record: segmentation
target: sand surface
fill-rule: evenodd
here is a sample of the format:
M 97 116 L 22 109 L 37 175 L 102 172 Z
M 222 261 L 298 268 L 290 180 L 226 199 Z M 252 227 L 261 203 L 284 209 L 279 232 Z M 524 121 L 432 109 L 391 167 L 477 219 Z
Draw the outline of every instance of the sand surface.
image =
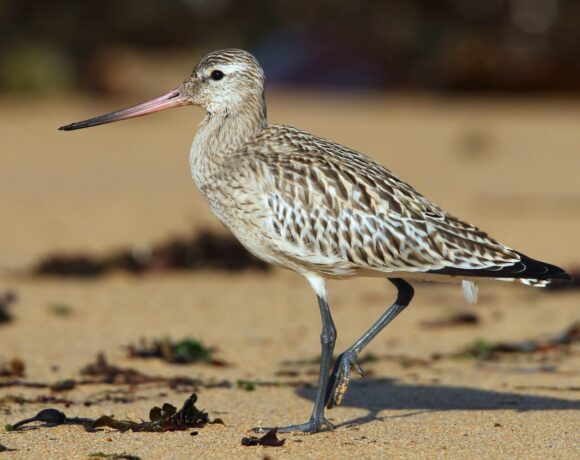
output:
M 505 283 L 480 285 L 480 303 L 474 307 L 465 305 L 459 287 L 418 283 L 413 305 L 368 347 L 380 360 L 365 365 L 366 378 L 354 377 L 344 404 L 326 414 L 338 429 L 313 435 L 287 435 L 284 447 L 243 447 L 240 441 L 254 425 L 279 425 L 306 421 L 311 409 L 315 389 L 302 385 L 260 386 L 248 392 L 234 384 L 238 379 L 316 384 L 315 365 L 293 366 L 298 376 L 279 376 L 284 360 L 307 360 L 319 355 L 319 317 L 314 295 L 304 280 L 287 271 L 228 273 L 210 271 L 152 274 L 140 277 L 118 274 L 93 280 L 30 279 L 20 273 L 50 251 L 85 251 L 97 254 L 123 247 L 150 244 L 203 227 L 223 231 L 194 187 L 189 176 L 187 151 L 201 112 L 187 108 L 106 127 L 64 134 L 55 130 L 61 124 L 105 112 L 139 100 L 100 101 L 80 98 L 40 100 L 3 99 L 0 109 L 2 148 L 0 155 L 0 293 L 12 288 L 19 297 L 11 309 L 15 320 L 0 326 L 0 364 L 19 356 L 26 364 L 26 382 L 54 382 L 68 378 L 81 379 L 79 371 L 102 350 L 113 365 L 135 368 L 149 375 L 194 377 L 235 382 L 231 388 L 198 388 L 198 406 L 226 424 L 173 433 L 85 432 L 81 426 L 59 426 L 0 433 L 0 444 L 15 450 L 0 454 L 4 458 L 82 459 L 95 452 L 132 454 L 144 458 L 453 458 L 579 458 L 580 360 L 578 345 L 559 351 L 508 356 L 494 361 L 450 358 L 480 338 L 490 342 L 552 338 L 580 318 L 579 292 L 552 293 Z M 580 104 L 563 101 L 518 102 L 389 97 L 382 95 L 340 96 L 273 92 L 269 99 L 270 121 L 291 124 L 366 152 L 454 214 L 472 222 L 526 254 L 569 268 L 580 265 Z M 67 392 L 0 386 L 0 423 L 13 423 L 49 406 L 64 410 L 68 416 L 93 417 L 112 413 L 118 418 L 146 419 L 150 408 L 167 401 L 179 407 L 189 393 L 175 391 L 160 383 L 129 387 L 125 385 L 81 385 Z M 394 297 L 394 288 L 377 278 L 330 283 L 330 303 L 338 330 L 337 352 L 348 346 L 377 318 Z M 172 365 L 156 360 L 138 360 L 127 357 L 127 344 L 163 336 L 178 339 L 191 336 L 219 349 L 216 355 L 230 366 Z M 424 322 L 462 311 L 475 312 L 480 324 L 427 329 Z M 72 405 L 13 402 L 8 396 L 34 397 L 53 394 L 73 401 Z M 82 402 L 110 391 L 122 391 L 136 400 L 126 403 L 107 401 L 87 406 Z M 70 315 L 54 315 L 54 304 L 67 305 Z

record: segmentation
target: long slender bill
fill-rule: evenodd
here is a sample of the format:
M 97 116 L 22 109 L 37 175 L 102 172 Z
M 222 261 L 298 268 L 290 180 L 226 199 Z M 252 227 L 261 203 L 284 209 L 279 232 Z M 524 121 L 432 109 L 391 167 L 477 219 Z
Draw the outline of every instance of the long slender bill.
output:
M 67 131 L 85 128 L 105 124 L 136 117 L 142 116 L 159 111 L 175 107 L 186 105 L 190 103 L 188 98 L 182 94 L 179 87 L 159 97 L 141 104 L 82 121 L 73 123 L 60 127 L 59 130 Z

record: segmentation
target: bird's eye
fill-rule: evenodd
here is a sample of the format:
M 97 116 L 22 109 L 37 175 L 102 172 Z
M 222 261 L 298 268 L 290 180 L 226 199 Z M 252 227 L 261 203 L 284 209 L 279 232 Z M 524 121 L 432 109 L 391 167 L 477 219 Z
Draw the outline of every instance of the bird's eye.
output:
M 211 74 L 211 78 L 214 80 L 220 80 L 224 77 L 224 73 L 222 71 L 218 70 L 214 70 Z

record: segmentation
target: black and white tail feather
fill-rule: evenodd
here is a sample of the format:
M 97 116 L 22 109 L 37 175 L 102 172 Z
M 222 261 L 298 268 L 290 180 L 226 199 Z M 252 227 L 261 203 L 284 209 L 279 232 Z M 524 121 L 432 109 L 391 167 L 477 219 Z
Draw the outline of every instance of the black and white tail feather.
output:
M 571 276 L 561 268 L 551 264 L 533 259 L 521 253 L 513 251 L 521 258 L 518 262 L 508 266 L 488 268 L 486 269 L 463 269 L 450 267 L 429 272 L 440 274 L 461 277 L 491 278 L 500 281 L 518 281 L 526 285 L 536 287 L 546 287 L 552 280 L 572 280 Z M 476 303 L 478 295 L 477 283 L 467 278 L 462 280 L 462 288 L 465 299 L 470 303 Z

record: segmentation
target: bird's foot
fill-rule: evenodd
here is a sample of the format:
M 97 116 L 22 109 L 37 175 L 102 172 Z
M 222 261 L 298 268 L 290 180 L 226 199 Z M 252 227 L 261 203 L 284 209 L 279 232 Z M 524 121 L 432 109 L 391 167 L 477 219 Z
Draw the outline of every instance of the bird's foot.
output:
M 357 356 L 355 352 L 348 350 L 338 357 L 330 376 L 326 397 L 326 407 L 330 409 L 337 406 L 341 403 L 344 396 L 348 388 L 351 370 L 353 367 L 362 378 L 363 374 L 362 369 L 356 360 Z
M 325 427 L 330 430 L 334 430 L 335 426 L 325 418 L 323 417 L 319 420 L 312 418 L 308 422 L 300 424 L 292 425 L 281 427 L 277 427 L 277 432 L 280 433 L 298 432 L 307 433 L 315 433 L 321 431 Z M 263 427 L 255 427 L 251 429 L 257 433 L 264 433 L 269 431 L 273 428 Z

